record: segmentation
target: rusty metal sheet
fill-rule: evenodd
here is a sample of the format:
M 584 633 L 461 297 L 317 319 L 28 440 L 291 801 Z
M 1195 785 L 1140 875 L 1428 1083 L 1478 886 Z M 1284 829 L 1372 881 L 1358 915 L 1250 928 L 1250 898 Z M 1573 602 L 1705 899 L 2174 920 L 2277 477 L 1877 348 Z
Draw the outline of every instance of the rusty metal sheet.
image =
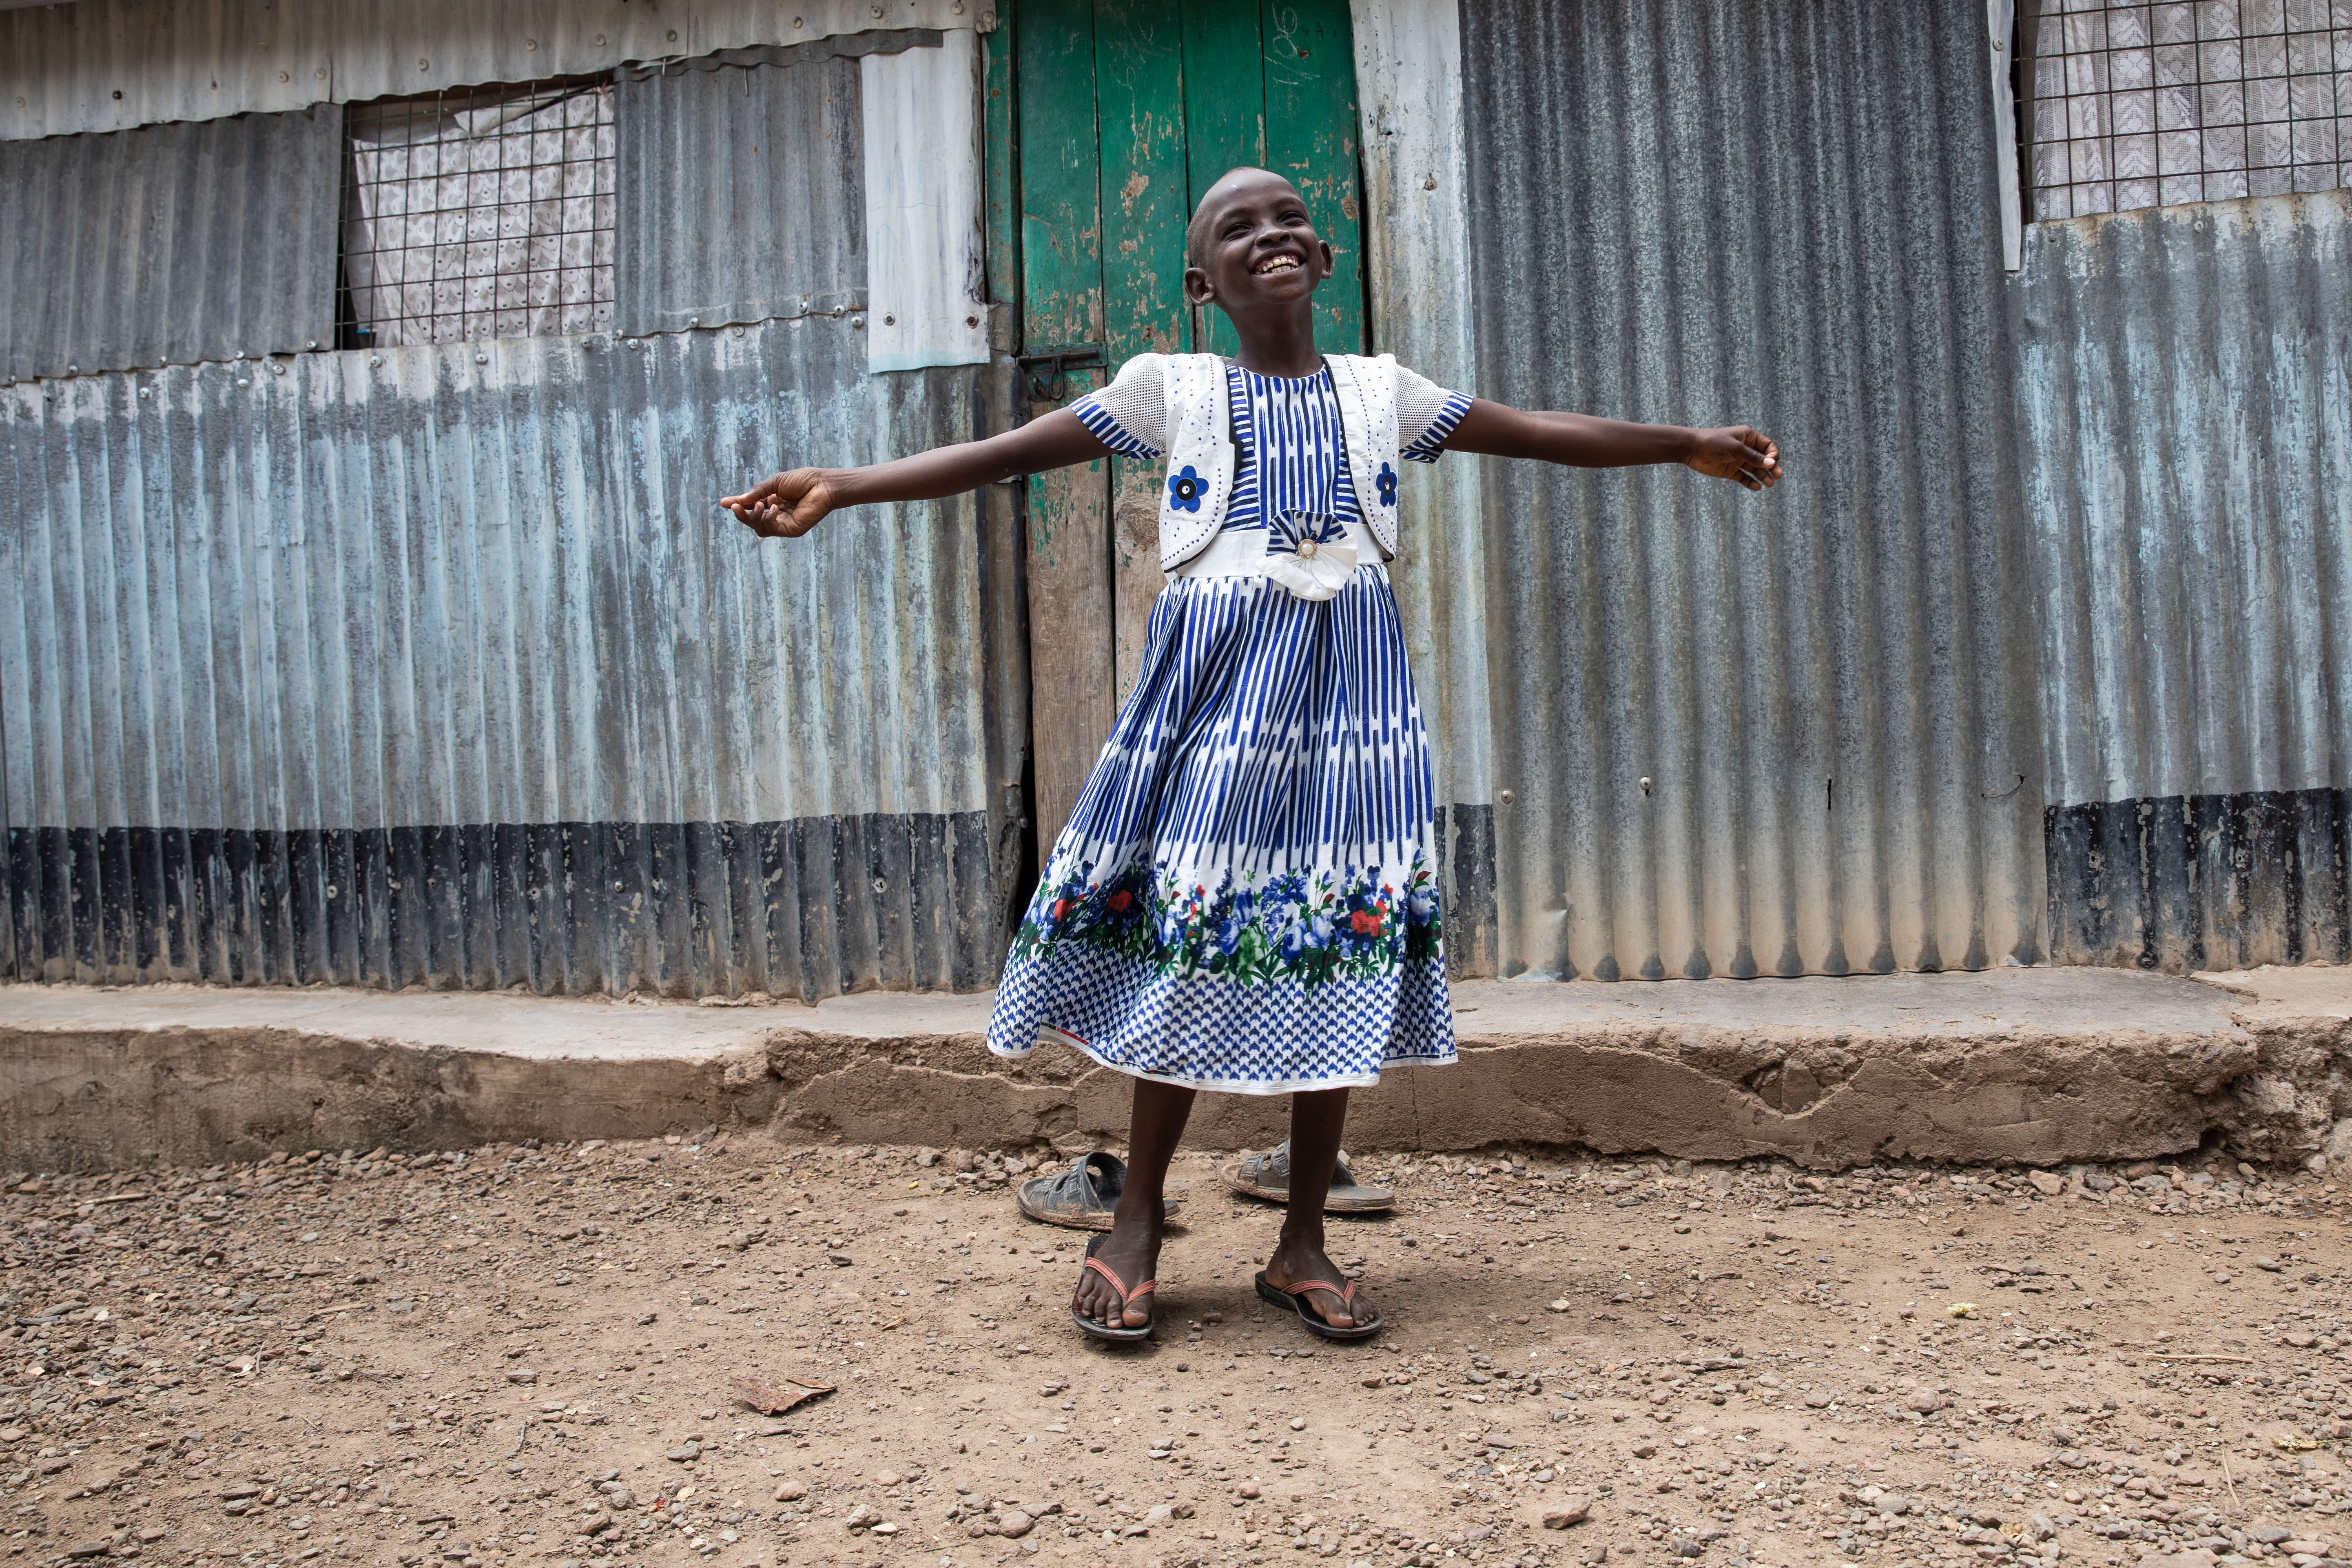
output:
M 93 135 L 0 143 L 0 382 L 301 351 L 332 342 L 342 121 L 340 110 L 324 108 Z
M 2346 863 L 2352 787 L 2352 645 L 2343 608 L 2352 602 L 2352 194 L 2339 189 L 2038 223 L 2028 228 L 2016 293 L 2024 475 L 2041 594 L 2051 781 L 2048 827 L 2053 953 L 2063 960 L 2177 970 L 2352 958 L 2352 879 Z

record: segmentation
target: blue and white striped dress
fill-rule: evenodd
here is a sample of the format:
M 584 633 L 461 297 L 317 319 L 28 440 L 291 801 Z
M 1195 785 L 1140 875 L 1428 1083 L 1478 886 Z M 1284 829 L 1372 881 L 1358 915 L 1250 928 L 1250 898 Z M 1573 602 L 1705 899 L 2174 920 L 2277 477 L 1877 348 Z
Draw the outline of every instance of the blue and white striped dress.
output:
M 992 1051 L 1024 1058 L 1041 1039 L 1057 1039 L 1122 1072 L 1193 1088 L 1260 1094 L 1375 1084 L 1383 1066 L 1452 1062 L 1455 1054 L 1439 932 L 1439 889 L 1428 745 L 1389 578 L 1362 523 L 1329 374 L 1278 379 L 1228 366 L 1234 437 L 1244 457 L 1223 531 L 1266 531 L 1268 517 L 1339 518 L 1363 543 L 1352 580 L 1330 600 L 1302 600 L 1265 575 L 1178 574 L 1154 603 L 1139 676 L 1050 859 L 1008 958 L 988 1034 Z M 1141 462 L 1163 457 L 1165 416 L 1158 356 L 1141 355 L 1074 411 L 1117 455 Z M 1434 462 L 1470 400 L 1403 372 L 1398 399 L 1402 457 Z

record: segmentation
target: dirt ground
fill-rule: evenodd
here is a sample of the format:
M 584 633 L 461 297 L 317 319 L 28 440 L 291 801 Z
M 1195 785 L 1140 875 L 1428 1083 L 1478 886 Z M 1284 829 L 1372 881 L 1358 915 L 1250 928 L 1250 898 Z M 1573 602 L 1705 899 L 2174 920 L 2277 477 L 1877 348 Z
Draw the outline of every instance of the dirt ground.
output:
M 2339 1439 L 2352 1436 L 2342 1198 L 2321 1176 L 2242 1168 L 2214 1153 L 2159 1167 L 2042 1173 L 1886 1168 L 1827 1179 L 1762 1163 L 1710 1168 L 1538 1152 L 1360 1162 L 1360 1174 L 1398 1185 L 1394 1215 L 1333 1225 L 1392 1326 L 1371 1345 L 1329 1346 L 1255 1300 L 1250 1279 L 1276 1216 L 1222 1189 L 1219 1155 L 1187 1158 L 1178 1172 L 1184 1222 L 1163 1256 L 1158 1342 L 1108 1350 L 1082 1341 L 1063 1309 L 1086 1235 L 1023 1221 L 1009 1187 L 1040 1153 L 790 1146 L 709 1139 L 393 1156 L 332 1152 L 248 1166 L 62 1178 L 19 1173 L 0 1202 L 8 1341 L 0 1376 L 0 1514 L 9 1558 L 490 1565 L 530 1562 L 922 1568 L 1047 1562 L 1175 1568 L 1327 1558 L 1380 1568 L 1697 1560 L 1759 1564 L 2206 1561 L 2352 1553 Z M 806 1378 L 838 1389 L 769 1419 L 733 1395 L 738 1378 Z

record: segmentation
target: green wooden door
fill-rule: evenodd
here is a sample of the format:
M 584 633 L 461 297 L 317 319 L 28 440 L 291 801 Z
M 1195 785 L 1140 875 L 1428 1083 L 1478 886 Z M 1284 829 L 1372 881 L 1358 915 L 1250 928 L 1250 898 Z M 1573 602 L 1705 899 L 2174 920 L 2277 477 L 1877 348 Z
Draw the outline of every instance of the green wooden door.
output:
M 1001 7 L 991 74 L 992 152 L 1012 168 L 1003 188 L 1019 221 L 992 223 L 991 279 L 1018 285 L 1024 342 L 1045 397 L 1032 404 L 1032 415 L 1073 401 L 1139 352 L 1235 352 L 1235 339 L 1221 312 L 1194 312 L 1182 300 L 1184 228 L 1197 196 L 1231 167 L 1253 163 L 1286 174 L 1301 189 L 1318 229 L 1339 252 L 1337 271 L 1318 294 L 1318 340 L 1327 352 L 1364 352 L 1365 321 L 1354 60 L 1348 0 L 1024 0 Z M 1150 604 L 1165 582 L 1156 564 L 1159 465 L 1116 461 L 1032 479 L 1028 499 L 1033 729 L 1041 856 L 1058 834 L 1139 667 Z M 1073 348 L 1098 350 L 1099 363 L 1054 379 L 1036 355 Z

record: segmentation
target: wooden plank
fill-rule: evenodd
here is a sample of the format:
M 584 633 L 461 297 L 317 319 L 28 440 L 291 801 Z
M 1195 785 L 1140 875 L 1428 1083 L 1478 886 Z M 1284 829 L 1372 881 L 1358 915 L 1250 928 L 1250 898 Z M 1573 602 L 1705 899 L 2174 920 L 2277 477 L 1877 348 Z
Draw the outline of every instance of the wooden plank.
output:
M 1186 130 L 1187 214 L 1220 176 L 1235 166 L 1264 166 L 1266 163 L 1265 99 L 1261 58 L 1259 0 L 1189 0 L 1182 12 Z M 1213 352 L 1231 357 L 1239 348 L 1230 322 L 1212 306 L 1195 313 L 1195 352 Z
M 1366 342 L 1360 195 L 1358 183 L 1358 121 L 1351 26 L 1348 0 L 1263 0 L 1261 15 L 1268 166 L 1290 178 L 1302 193 L 1318 229 L 1338 252 L 1338 269 L 1317 294 L 1318 342 L 1326 352 L 1362 353 Z
M 983 52 L 983 179 L 986 298 L 992 303 L 1009 306 L 1013 315 L 1011 342 L 1020 342 L 1021 276 L 1019 263 L 1019 209 L 1016 196 L 1020 143 L 1015 115 L 1017 78 L 1014 67 L 1014 39 L 1019 10 L 1017 0 L 995 0 L 996 29 L 981 37 Z
M 1014 116 L 1022 148 L 1020 252 L 1026 348 L 1102 341 L 1104 319 L 1094 48 L 1091 0 L 1025 0 L 1013 49 L 1018 81 Z M 1113 628 L 1106 464 L 1097 463 L 1032 478 L 1028 490 L 1028 566 L 1034 794 L 1041 863 L 1065 825 L 1110 727 L 1114 688 Z M 1033 416 L 1081 394 L 1098 381 L 1081 373 L 1071 376 L 1059 400 L 1032 405 Z
M 1174 11 L 1158 0 L 1097 0 L 1095 10 L 1096 88 L 1100 144 L 1105 359 L 1113 367 L 1137 353 L 1184 352 L 1191 336 L 1191 313 L 1182 298 L 1183 244 L 1187 205 L 1182 37 Z M 1158 565 L 1158 494 L 1165 462 L 1113 461 L 1111 531 L 1115 700 L 1123 703 L 1139 673 L 1150 607 L 1166 581 Z

